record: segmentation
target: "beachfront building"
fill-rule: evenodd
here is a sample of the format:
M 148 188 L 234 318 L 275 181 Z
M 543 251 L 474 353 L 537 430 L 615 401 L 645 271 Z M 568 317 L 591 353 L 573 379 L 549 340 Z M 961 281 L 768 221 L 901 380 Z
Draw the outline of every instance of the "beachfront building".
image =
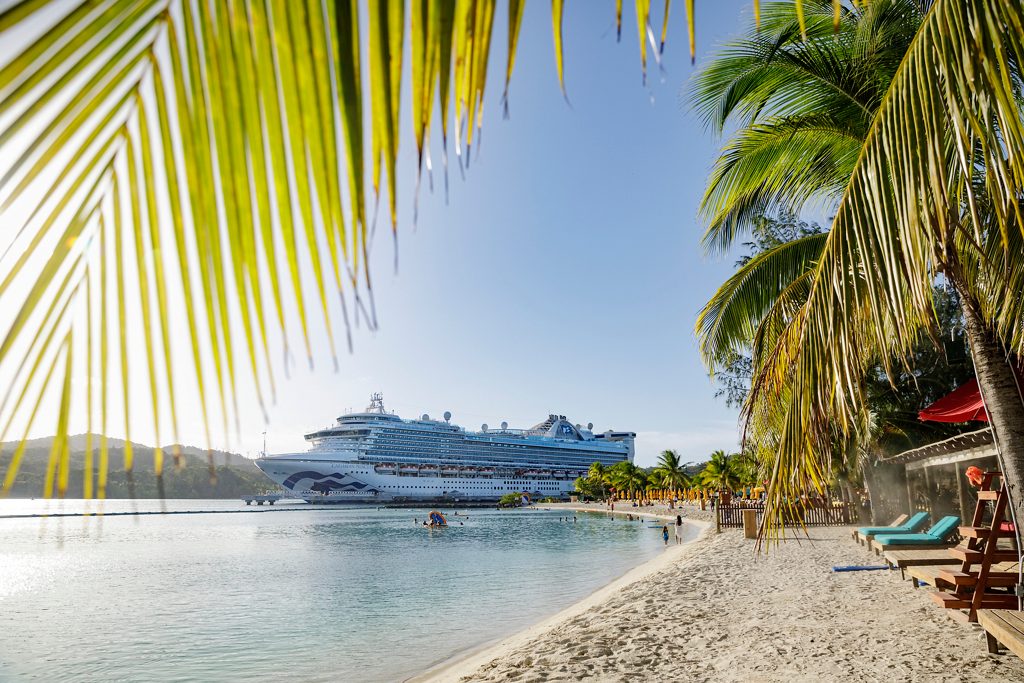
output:
M 950 513 L 969 520 L 977 501 L 977 491 L 967 484 L 964 472 L 973 465 L 985 471 L 998 470 L 997 453 L 990 428 L 986 428 L 956 435 L 947 439 L 903 452 L 881 460 L 881 466 L 889 466 L 889 479 L 894 476 L 893 466 L 901 466 L 903 470 L 902 492 L 895 483 L 898 503 L 891 511 L 896 512 L 928 510 L 934 520 Z M 893 490 L 895 482 L 878 480 L 877 486 Z M 873 496 L 872 505 L 884 505 Z M 885 510 L 882 515 L 889 514 L 891 510 Z
M 869 475 L 869 487 L 883 495 L 872 495 L 872 505 L 883 506 L 882 515 L 919 510 L 928 510 L 934 519 L 951 513 L 967 520 L 976 503 L 976 491 L 967 484 L 964 474 L 968 467 L 975 466 L 984 471 L 999 470 L 996 445 L 990 428 L 986 426 L 882 459 Z M 987 422 L 987 414 L 976 380 L 971 380 L 919 412 L 918 418 L 923 421 L 954 423 Z

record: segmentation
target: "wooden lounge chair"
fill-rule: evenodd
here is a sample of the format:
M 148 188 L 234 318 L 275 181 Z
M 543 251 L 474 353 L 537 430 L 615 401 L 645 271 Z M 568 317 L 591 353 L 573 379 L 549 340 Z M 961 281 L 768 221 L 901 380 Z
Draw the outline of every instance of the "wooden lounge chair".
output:
M 952 558 L 947 556 L 947 564 L 937 565 L 928 565 L 909 567 L 905 573 L 910 577 L 914 588 L 919 588 L 922 584 L 935 587 L 944 588 L 949 588 L 954 585 L 943 580 L 942 576 L 944 572 L 959 569 L 959 564 L 954 564 Z
M 919 511 L 912 516 L 903 523 L 899 525 L 890 527 L 862 527 L 857 530 L 857 540 L 863 544 L 866 543 L 869 548 L 871 547 L 871 542 L 874 537 L 881 535 L 887 535 L 917 533 L 921 531 L 922 527 L 927 523 L 929 515 L 924 511 Z
M 979 624 L 985 629 L 989 653 L 997 654 L 1001 645 L 1024 660 L 1024 612 L 1014 610 L 992 609 L 984 609 L 977 612 Z
M 909 516 L 906 514 L 901 514 L 891 522 L 888 528 L 894 528 L 899 527 L 907 521 Z M 860 528 L 852 530 L 852 539 L 861 543 L 863 543 L 859 537 Z
M 877 535 L 872 540 L 871 544 L 877 555 L 889 549 L 901 547 L 929 547 L 934 548 L 951 547 L 953 538 L 957 535 L 960 517 L 951 515 L 941 519 L 926 532 L 922 533 L 912 533 Z
M 923 549 L 900 549 L 884 551 L 883 557 L 891 569 L 900 568 L 902 577 L 906 579 L 906 571 L 915 566 L 946 565 L 957 560 L 951 558 L 948 549 L 942 548 L 936 549 L 927 548 Z
M 961 571 L 961 563 L 956 561 L 950 554 L 951 550 L 942 550 L 946 555 L 944 564 L 932 564 L 907 567 L 905 577 L 908 575 L 916 589 L 922 584 L 946 590 L 953 590 L 957 587 L 958 582 L 962 583 L 966 578 Z M 1019 563 L 1013 562 L 1003 562 L 991 565 L 991 571 L 998 582 L 1002 576 L 1016 575 Z

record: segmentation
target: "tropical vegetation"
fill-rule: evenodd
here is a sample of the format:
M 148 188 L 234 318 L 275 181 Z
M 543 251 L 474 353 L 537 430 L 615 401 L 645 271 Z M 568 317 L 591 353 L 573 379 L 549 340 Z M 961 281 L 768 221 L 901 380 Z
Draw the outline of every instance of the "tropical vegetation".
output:
M 1024 225 L 1020 203 L 1024 134 L 1020 106 L 1024 36 L 1018 11 L 1004 2 L 880 0 L 842 8 L 839 32 L 833 30 L 833 3 L 806 3 L 803 18 L 790 2 L 765 7 L 759 28 L 726 47 L 699 75 L 692 100 L 714 131 L 734 130 L 711 176 L 703 207 L 709 224 L 704 243 L 713 251 L 728 248 L 762 216 L 824 207 L 835 215 L 827 234 L 811 235 L 767 251 L 744 266 L 744 275 L 722 289 L 697 322 L 705 359 L 712 368 L 738 353 L 749 352 L 751 383 L 743 408 L 745 432 L 771 482 L 764 533 L 780 526 L 786 508 L 804 493 L 828 486 L 837 443 L 849 437 L 867 438 L 871 418 L 868 376 L 879 369 L 888 379 L 909 368 L 923 337 L 937 338 L 937 282 L 955 293 L 1016 510 L 1024 511 L 1024 409 L 1007 356 L 1024 346 L 1021 292 L 1024 275 Z
M 689 487 L 690 481 L 680 457 L 675 450 L 665 450 L 660 454 L 658 464 L 651 473 L 651 477 L 656 480 L 656 488 L 677 491 Z
M 504 494 L 500 499 L 498 505 L 503 508 L 510 507 L 519 507 L 522 502 L 522 497 L 523 493 L 518 492 Z

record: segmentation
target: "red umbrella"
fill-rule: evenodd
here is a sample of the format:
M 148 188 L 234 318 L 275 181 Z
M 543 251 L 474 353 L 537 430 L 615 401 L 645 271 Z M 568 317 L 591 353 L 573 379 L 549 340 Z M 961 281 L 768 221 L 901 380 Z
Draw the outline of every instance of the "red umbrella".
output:
M 976 380 L 972 379 L 919 412 L 919 419 L 923 421 L 931 421 L 957 423 L 971 421 L 989 421 Z
M 919 419 L 923 421 L 933 421 L 954 423 L 972 421 L 982 421 L 987 422 L 988 418 L 976 379 L 972 379 L 919 412 Z M 1024 371 L 1017 369 L 1016 373 L 1019 384 L 1024 385 Z

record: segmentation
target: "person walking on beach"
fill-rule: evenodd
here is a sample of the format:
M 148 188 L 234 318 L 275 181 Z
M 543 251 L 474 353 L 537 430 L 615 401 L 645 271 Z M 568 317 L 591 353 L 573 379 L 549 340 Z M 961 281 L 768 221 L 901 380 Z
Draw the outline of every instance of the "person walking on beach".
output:
M 682 535 L 683 523 L 681 515 L 677 515 L 676 519 L 675 528 L 675 540 L 677 545 L 682 544 Z
M 667 546 L 668 545 L 669 535 L 668 525 L 663 525 L 663 527 L 662 531 L 664 544 Z

